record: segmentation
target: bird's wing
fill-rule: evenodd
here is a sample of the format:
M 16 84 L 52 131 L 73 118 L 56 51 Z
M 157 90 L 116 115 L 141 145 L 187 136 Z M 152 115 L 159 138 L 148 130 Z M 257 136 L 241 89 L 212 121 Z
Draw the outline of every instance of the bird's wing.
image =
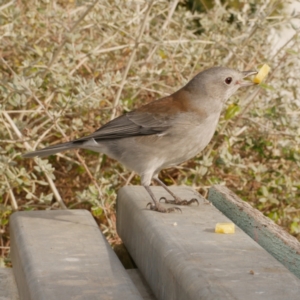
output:
M 81 143 L 86 141 L 90 139 L 94 139 L 96 141 L 115 139 L 122 138 L 137 136 L 146 135 L 160 134 L 167 130 L 170 126 L 170 118 L 164 117 L 160 117 L 158 118 L 152 114 L 147 112 L 132 111 L 113 120 L 107 123 L 101 127 L 93 133 L 87 136 L 73 141 L 73 143 Z
M 157 100 L 136 110 L 116 118 L 101 127 L 93 133 L 87 136 L 68 142 L 50 146 L 40 150 L 24 154 L 23 157 L 32 157 L 37 156 L 42 157 L 46 156 L 77 147 L 92 139 L 96 141 L 101 141 L 124 138 L 129 137 L 149 135 L 158 134 L 162 134 L 170 128 L 175 118 L 176 118 L 174 114 L 168 114 L 169 106 L 164 106 L 163 110 Z
M 186 101 L 184 101 L 187 93 L 183 91 L 179 91 L 177 97 L 183 101 L 178 101 L 174 100 L 174 94 L 149 103 L 137 109 L 119 117 L 109 122 L 90 135 L 73 141 L 74 144 L 84 142 L 90 139 L 94 139 L 96 141 L 114 139 L 145 135 L 162 134 L 166 132 L 171 127 L 176 123 L 182 125 L 191 123 L 191 120 L 187 119 L 183 123 L 178 116 L 183 112 L 187 112 L 190 110 L 186 106 Z M 197 113 L 199 118 L 199 111 L 198 109 Z

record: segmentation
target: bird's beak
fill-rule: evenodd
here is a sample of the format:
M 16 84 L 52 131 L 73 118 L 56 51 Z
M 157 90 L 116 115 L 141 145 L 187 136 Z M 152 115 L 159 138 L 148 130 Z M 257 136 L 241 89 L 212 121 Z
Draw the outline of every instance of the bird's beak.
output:
M 247 80 L 242 80 L 239 82 L 240 86 L 244 87 L 245 86 L 251 86 L 255 84 L 253 81 Z M 255 71 L 251 70 L 252 71 L 245 71 L 241 72 L 243 76 L 243 78 L 246 78 L 253 75 L 255 75 L 259 72 Z

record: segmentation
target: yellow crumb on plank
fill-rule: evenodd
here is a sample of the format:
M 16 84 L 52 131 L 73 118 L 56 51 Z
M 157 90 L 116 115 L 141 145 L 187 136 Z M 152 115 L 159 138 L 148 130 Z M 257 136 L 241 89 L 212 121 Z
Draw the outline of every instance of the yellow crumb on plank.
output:
M 217 223 L 215 227 L 215 233 L 226 233 L 224 234 L 231 233 L 235 233 L 235 227 L 234 223 Z
M 266 64 L 264 64 L 260 69 L 259 71 L 253 79 L 253 82 L 258 84 L 262 82 L 265 78 L 269 72 L 270 71 L 270 67 Z

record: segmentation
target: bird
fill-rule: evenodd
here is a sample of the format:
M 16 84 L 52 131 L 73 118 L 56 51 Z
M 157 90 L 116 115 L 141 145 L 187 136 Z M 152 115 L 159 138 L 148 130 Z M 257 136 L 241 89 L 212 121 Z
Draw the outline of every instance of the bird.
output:
M 141 185 L 145 187 L 152 201 L 147 204 L 150 210 L 163 213 L 168 213 L 182 210 L 176 205 L 189 205 L 198 201 L 196 199 L 186 200 L 177 196 L 158 177 L 160 170 L 176 166 L 192 158 L 202 151 L 210 142 L 216 129 L 224 104 L 239 88 L 252 86 L 256 84 L 245 78 L 258 73 L 254 71 L 240 71 L 225 67 L 218 66 L 206 69 L 196 75 L 184 86 L 172 94 L 151 102 L 113 119 L 89 135 L 67 142 L 49 146 L 36 151 L 23 154 L 24 158 L 49 156 L 69 149 L 86 149 L 105 154 L 121 163 L 138 174 L 141 179 Z M 168 200 L 164 198 L 157 199 L 150 187 L 152 179 L 160 185 L 172 196 L 174 200 Z M 167 208 L 162 204 L 161 200 L 177 206 Z

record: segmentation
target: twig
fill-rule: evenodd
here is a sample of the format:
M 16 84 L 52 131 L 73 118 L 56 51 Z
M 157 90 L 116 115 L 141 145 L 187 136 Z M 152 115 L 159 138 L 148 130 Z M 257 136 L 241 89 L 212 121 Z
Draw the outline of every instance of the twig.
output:
M 121 94 L 123 90 L 126 80 L 127 76 L 132 64 L 139 44 L 145 29 L 149 14 L 151 10 L 154 0 L 152 0 L 148 5 L 143 21 L 140 28 L 138 37 L 137 38 L 135 43 L 135 47 L 132 52 L 128 62 L 125 70 L 123 76 L 119 89 L 113 103 L 113 110 L 111 116 L 111 120 L 115 118 L 116 112 L 117 107 L 119 103 Z
M 98 192 L 100 198 L 101 204 L 98 201 L 97 203 L 103 210 L 107 220 L 109 220 L 109 216 L 108 215 L 107 210 L 103 201 L 103 194 L 97 182 L 90 172 L 85 162 L 79 154 L 77 150 L 76 153 L 76 155 L 81 164 L 83 165 L 88 174 L 88 175 L 94 184 Z
M 265 11 L 268 6 L 272 1 L 268 0 L 270 1 L 265 1 L 258 11 L 256 13 L 256 17 L 254 22 L 254 19 L 251 26 L 250 24 L 246 34 L 246 37 L 242 40 L 240 45 L 239 46 L 239 47 L 243 47 L 245 46 L 247 41 L 255 32 L 259 27 L 262 21 L 263 20 L 259 20 L 260 18 L 261 13 Z M 229 63 L 235 54 L 233 51 L 230 51 L 228 55 L 224 60 L 224 64 L 229 64 Z M 273 10 L 271 8 L 269 12 L 267 15 L 270 15 Z
M 266 129 L 260 131 L 269 135 L 278 135 L 282 136 L 283 135 L 293 137 L 299 137 L 299 134 L 297 134 L 287 133 L 283 131 L 279 131 L 273 132 L 275 131 L 269 131 L 268 127 L 263 124 L 256 121 L 250 118 L 243 118 L 253 123 L 259 127 L 260 128 L 264 128 Z
M 1 11 L 14 4 L 15 2 L 15 0 L 13 0 L 5 4 L 0 7 L 0 11 Z
M 73 75 L 76 70 L 84 63 L 87 61 L 89 56 L 93 55 L 97 55 L 110 52 L 117 51 L 124 49 L 137 47 L 138 48 L 147 45 L 147 43 L 140 42 L 137 46 L 136 43 L 130 43 L 111 47 L 102 49 L 101 48 L 100 46 L 95 47 L 95 49 L 94 49 L 88 53 L 81 56 L 79 56 L 80 61 L 79 62 L 72 70 L 69 74 L 69 75 Z M 191 39 L 177 39 L 173 40 L 167 40 L 156 42 L 151 43 L 156 46 L 165 45 L 181 44 L 186 43 L 191 43 Z M 198 44 L 211 45 L 216 43 L 214 41 L 204 40 L 199 39 L 197 40 L 192 41 L 193 44 Z M 37 68 L 41 68 L 45 66 L 36 66 Z M 147 60 L 145 61 L 148 61 L 148 57 Z
M 6 183 L 8 187 L 9 191 L 9 193 L 11 201 L 11 205 L 13 210 L 16 211 L 18 210 L 18 205 L 15 197 L 10 185 L 8 180 L 6 176 L 5 177 Z
M 165 21 L 162 27 L 162 31 L 166 31 L 165 30 L 169 24 L 174 13 L 176 8 L 179 1 L 180 0 L 174 0 L 173 3 L 170 4 L 170 7 L 168 16 Z M 146 63 L 148 63 L 152 57 L 153 55 L 156 51 L 159 45 L 160 44 L 156 44 L 148 56 L 146 60 Z M 164 35 L 165 37 L 165 34 Z M 163 41 L 163 38 L 162 39 Z
M 53 181 L 42 165 L 40 164 L 38 159 L 35 158 L 34 160 L 37 165 L 42 169 L 45 175 L 51 189 L 57 201 L 61 207 L 61 208 L 66 209 L 68 209 L 67 208 L 62 199 L 58 191 L 55 186 L 54 182 Z M 24 137 L 8 114 L 4 111 L 2 111 L 2 113 L 6 120 L 8 121 L 12 128 L 15 133 L 19 139 L 23 138 Z M 29 151 L 33 150 L 32 149 L 28 142 L 24 141 L 24 144 L 27 150 Z
M 58 59 L 59 55 L 63 48 L 65 44 L 68 40 L 68 37 L 65 37 L 64 39 L 53 55 L 52 58 L 48 64 L 46 69 L 41 76 L 43 78 L 46 76 L 54 62 Z M 89 7 L 75 23 L 72 27 L 68 32 L 68 34 L 72 33 L 79 24 L 94 7 L 99 0 L 95 0 L 94 3 L 89 6 Z
M 130 175 L 126 181 L 125 186 L 126 184 L 126 186 L 130 184 L 131 180 L 134 178 L 135 174 L 135 173 L 133 170 Z

